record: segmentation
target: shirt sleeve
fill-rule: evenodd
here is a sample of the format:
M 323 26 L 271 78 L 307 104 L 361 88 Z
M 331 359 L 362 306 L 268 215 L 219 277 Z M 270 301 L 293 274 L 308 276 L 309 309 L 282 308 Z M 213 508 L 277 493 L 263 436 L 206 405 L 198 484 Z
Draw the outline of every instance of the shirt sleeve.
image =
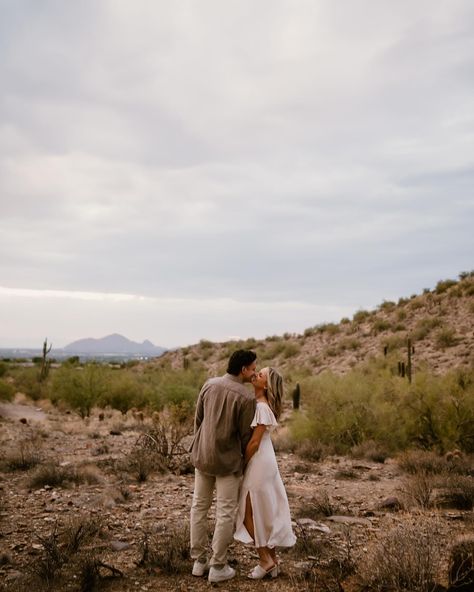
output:
M 203 395 L 207 385 L 207 381 L 202 388 L 199 394 L 197 402 L 196 407 L 194 422 L 194 433 L 196 433 L 202 422 L 204 413 L 203 404 Z
M 257 404 L 256 411 L 251 425 L 252 429 L 258 425 L 264 425 L 268 427 L 276 427 L 278 424 L 273 412 L 268 405 L 264 404 Z
M 240 412 L 239 430 L 241 442 L 241 449 L 242 455 L 244 455 L 246 447 L 252 435 L 251 422 L 255 412 L 255 407 L 256 403 L 254 398 L 250 399 L 246 399 Z

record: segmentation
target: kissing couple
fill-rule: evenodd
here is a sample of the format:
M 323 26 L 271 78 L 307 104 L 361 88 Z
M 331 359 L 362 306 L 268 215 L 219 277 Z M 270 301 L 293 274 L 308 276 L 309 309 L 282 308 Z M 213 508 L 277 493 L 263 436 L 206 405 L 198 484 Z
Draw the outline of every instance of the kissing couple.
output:
M 228 549 L 233 540 L 255 546 L 259 557 L 259 562 L 247 576 L 252 579 L 278 576 L 281 567 L 276 552 L 276 547 L 292 547 L 296 541 L 292 528 L 287 496 L 279 471 L 270 435 L 271 430 L 275 428 L 282 409 L 283 379 L 277 371 L 269 367 L 256 371 L 256 354 L 249 350 L 237 350 L 230 357 L 225 376 L 208 379 L 202 388 L 197 401 L 191 457 L 195 470 L 195 480 L 190 522 L 191 556 L 194 560 L 192 575 L 200 577 L 208 573 L 209 582 L 222 582 L 234 577 L 237 571 L 228 564 Z M 216 491 L 215 526 L 212 541 L 212 554 L 208 555 L 208 513 Z M 253 393 L 245 387 L 245 383 L 252 383 Z

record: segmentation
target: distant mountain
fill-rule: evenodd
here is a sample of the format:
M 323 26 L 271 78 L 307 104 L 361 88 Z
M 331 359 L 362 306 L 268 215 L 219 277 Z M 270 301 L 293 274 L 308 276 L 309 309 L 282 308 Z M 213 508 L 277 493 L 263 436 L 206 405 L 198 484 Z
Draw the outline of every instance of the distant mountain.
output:
M 143 341 L 143 343 L 134 342 L 119 334 L 113 334 L 102 338 L 87 338 L 78 340 L 71 343 L 64 347 L 64 351 L 72 353 L 95 354 L 141 354 L 149 356 L 159 356 L 167 350 L 161 346 L 156 346 L 148 340 Z

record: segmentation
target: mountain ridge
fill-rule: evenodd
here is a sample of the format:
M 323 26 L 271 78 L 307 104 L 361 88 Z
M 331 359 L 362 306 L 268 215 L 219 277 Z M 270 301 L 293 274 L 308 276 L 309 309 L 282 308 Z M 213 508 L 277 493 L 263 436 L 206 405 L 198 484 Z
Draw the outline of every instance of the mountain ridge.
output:
M 104 354 L 109 353 L 114 353 L 118 354 L 127 353 L 143 354 L 159 356 L 165 352 L 166 348 L 159 346 L 155 346 L 150 340 L 145 340 L 141 343 L 130 340 L 119 333 L 113 333 L 101 338 L 83 338 L 72 342 L 65 346 L 62 350 L 72 353 Z

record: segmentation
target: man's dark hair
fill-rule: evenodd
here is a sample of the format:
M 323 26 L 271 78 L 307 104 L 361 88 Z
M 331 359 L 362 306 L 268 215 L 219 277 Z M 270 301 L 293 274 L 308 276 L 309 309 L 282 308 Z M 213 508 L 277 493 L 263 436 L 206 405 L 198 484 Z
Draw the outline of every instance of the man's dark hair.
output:
M 227 373 L 237 376 L 239 375 L 243 367 L 246 367 L 250 365 L 256 360 L 257 356 L 254 351 L 248 350 L 241 350 L 243 349 L 234 351 L 229 359 Z

